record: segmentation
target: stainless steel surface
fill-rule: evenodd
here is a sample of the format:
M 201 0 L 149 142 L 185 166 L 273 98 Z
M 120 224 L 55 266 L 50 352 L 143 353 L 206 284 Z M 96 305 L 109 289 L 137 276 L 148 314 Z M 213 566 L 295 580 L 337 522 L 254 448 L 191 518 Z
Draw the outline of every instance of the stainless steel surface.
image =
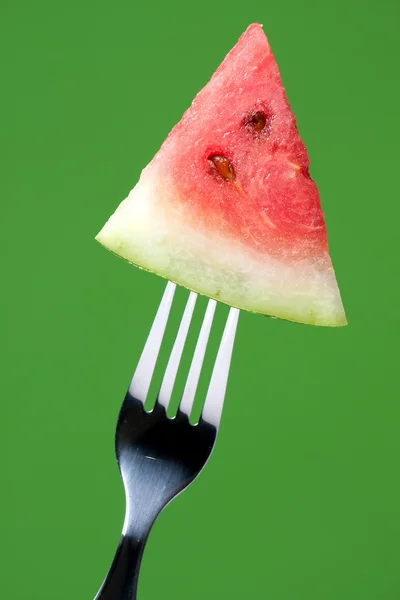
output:
M 169 282 L 164 294 L 130 386 L 123 403 L 118 420 L 116 432 L 116 454 L 126 493 L 126 515 L 121 539 L 111 568 L 95 600 L 136 600 L 140 564 L 146 541 L 153 523 L 164 507 L 196 478 L 205 465 L 214 447 L 220 421 L 228 376 L 239 311 L 231 307 L 220 345 L 210 383 L 199 422 L 195 425 L 190 424 L 189 420 L 211 328 L 216 305 L 215 300 L 209 300 L 179 408 L 174 418 L 168 418 L 167 412 L 197 297 L 192 291 L 188 300 L 154 408 L 149 413 L 144 407 L 173 300 L 175 285 Z

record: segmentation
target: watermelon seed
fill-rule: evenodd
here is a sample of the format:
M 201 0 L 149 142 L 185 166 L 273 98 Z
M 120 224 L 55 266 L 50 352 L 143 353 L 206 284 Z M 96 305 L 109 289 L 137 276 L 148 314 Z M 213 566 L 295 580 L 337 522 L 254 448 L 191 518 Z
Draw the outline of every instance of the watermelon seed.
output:
M 271 120 L 270 116 L 261 111 L 252 111 L 245 117 L 243 122 L 245 127 L 250 131 L 257 134 L 265 133 L 269 133 L 270 129 Z
M 233 166 L 229 159 L 222 155 L 217 154 L 213 154 L 208 157 L 208 160 L 212 163 L 216 170 L 219 175 L 226 181 L 235 181 L 236 175 Z
M 264 114 L 262 112 L 258 111 L 252 117 L 250 123 L 249 123 L 256 132 L 260 132 L 265 128 L 266 124 L 266 118 Z

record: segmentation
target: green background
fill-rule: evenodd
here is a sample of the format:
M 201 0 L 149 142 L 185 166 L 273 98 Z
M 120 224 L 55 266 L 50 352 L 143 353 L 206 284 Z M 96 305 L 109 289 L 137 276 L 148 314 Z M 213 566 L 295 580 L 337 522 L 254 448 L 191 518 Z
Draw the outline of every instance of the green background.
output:
M 277 600 L 394 600 L 400 598 L 400 530 L 398 346 L 400 316 L 398 226 L 399 127 L 398 28 L 400 5 L 396 0 L 268 1 L 209 3 L 102 1 L 37 2 L 2 0 L 0 10 L 1 102 L 1 343 L 2 354 L 1 396 L 0 597 L 9 600 L 93 599 L 109 566 L 123 525 L 124 496 L 113 453 L 113 435 L 118 410 L 165 285 L 163 280 L 133 268 L 102 249 L 93 238 L 113 210 L 126 195 L 167 134 L 245 28 L 254 20 L 264 24 L 311 160 L 312 174 L 319 186 L 328 226 L 330 246 L 349 322 L 346 329 L 315 328 L 241 314 L 223 420 L 217 447 L 206 470 L 190 489 L 171 504 L 156 523 L 145 554 L 140 583 L 139 600 L 171 598 L 175 600 L 263 598 Z M 167 339 L 171 341 L 187 293 L 180 288 Z M 213 349 L 228 309 L 219 307 Z

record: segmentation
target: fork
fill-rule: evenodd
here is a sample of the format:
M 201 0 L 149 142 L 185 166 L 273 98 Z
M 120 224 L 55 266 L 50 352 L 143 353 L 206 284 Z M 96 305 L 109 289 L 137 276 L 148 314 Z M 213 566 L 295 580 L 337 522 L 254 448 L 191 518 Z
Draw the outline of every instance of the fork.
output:
M 239 313 L 239 309 L 231 308 L 225 326 L 199 421 L 194 425 L 189 422 L 216 306 L 216 300 L 209 299 L 181 400 L 174 418 L 167 417 L 167 411 L 197 298 L 197 294 L 190 292 L 154 407 L 149 411 L 144 407 L 167 323 L 176 287 L 174 283 L 168 282 L 162 299 L 118 418 L 116 430 L 116 455 L 125 490 L 126 500 L 126 511 L 122 534 L 117 551 L 108 574 L 94 600 L 136 600 L 139 572 L 145 545 L 153 523 L 166 505 L 193 482 L 205 465 L 214 447 L 220 422 Z

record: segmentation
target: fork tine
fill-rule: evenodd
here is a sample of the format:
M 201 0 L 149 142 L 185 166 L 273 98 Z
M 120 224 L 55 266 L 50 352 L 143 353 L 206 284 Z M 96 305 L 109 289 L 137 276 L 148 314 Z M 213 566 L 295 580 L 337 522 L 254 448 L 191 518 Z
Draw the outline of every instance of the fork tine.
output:
M 183 393 L 179 409 L 188 416 L 190 416 L 200 375 L 209 336 L 214 315 L 216 306 L 216 300 L 209 299 L 205 315 L 198 338 L 186 383 Z
M 233 347 L 237 325 L 239 314 L 239 310 L 231 307 L 225 327 L 213 370 L 202 413 L 202 419 L 210 423 L 218 428 L 220 422 L 223 405 L 229 372 Z
M 158 401 L 167 411 L 172 394 L 178 369 L 182 355 L 188 332 L 191 321 L 197 298 L 197 293 L 191 292 L 189 296 L 181 322 L 178 331 L 171 353 L 162 382 L 158 397 Z
M 136 369 L 129 388 L 129 393 L 144 404 L 147 396 L 164 334 L 170 311 L 176 287 L 174 283 L 168 282 L 156 315 Z

